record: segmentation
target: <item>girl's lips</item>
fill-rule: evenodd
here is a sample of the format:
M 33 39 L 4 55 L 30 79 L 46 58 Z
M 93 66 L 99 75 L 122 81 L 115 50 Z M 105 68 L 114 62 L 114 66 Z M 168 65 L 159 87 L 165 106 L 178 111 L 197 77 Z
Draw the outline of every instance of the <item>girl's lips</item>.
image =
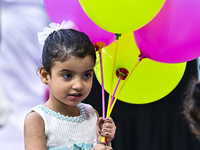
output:
M 69 94 L 69 95 L 72 99 L 76 99 L 80 98 L 83 94 Z

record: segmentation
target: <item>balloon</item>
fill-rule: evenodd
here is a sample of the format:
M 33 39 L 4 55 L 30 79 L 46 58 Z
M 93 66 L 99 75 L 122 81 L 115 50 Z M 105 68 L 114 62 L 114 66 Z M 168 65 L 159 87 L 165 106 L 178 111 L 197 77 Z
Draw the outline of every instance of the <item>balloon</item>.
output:
M 161 10 L 155 18 L 149 23 L 147 25 L 136 31 L 134 31 L 134 35 L 137 45 L 141 52 L 145 52 L 148 53 L 150 59 L 160 62 L 169 63 L 177 63 L 189 61 L 194 59 L 200 56 L 200 0 L 167 0 L 165 4 Z
M 158 100 L 162 98 L 168 94 L 177 86 L 181 79 L 184 73 L 186 66 L 186 62 L 182 63 L 174 64 L 161 63 L 153 61 L 145 57 L 138 65 L 132 73 L 122 89 L 121 93 L 119 95 L 118 99 L 124 102 L 135 104 L 141 104 L 150 103 Z M 119 68 L 126 68 L 130 72 L 133 67 L 136 63 L 138 59 L 140 52 L 136 45 L 134 38 L 133 33 L 127 33 L 129 34 L 124 34 L 119 38 L 118 45 L 116 63 L 116 70 Z M 109 94 L 110 90 L 110 84 L 112 72 L 114 51 L 115 47 L 115 43 L 112 44 L 102 49 L 103 72 L 104 74 L 104 85 L 105 89 Z M 99 59 L 97 62 L 95 69 L 95 73 L 97 77 L 98 81 L 101 81 Z M 113 87 L 115 87 L 118 81 L 117 74 L 114 78 L 114 83 Z M 124 81 L 122 79 L 118 89 L 118 91 Z
M 104 30 L 99 27 L 86 15 L 81 6 L 78 0 L 44 0 L 44 4 L 47 12 L 52 22 L 59 23 L 60 23 L 64 20 L 69 21 L 67 20 L 72 20 L 77 26 L 79 30 L 87 34 L 92 42 L 94 44 L 98 42 L 103 42 L 107 45 L 111 44 L 115 39 L 115 34 L 109 32 Z
M 131 32 L 140 28 L 146 24 L 153 19 L 160 10 L 164 4 L 166 0 L 153 0 L 155 1 L 147 0 L 79 0 L 81 5 L 86 13 L 97 25 L 106 30 L 113 33 L 126 33 Z

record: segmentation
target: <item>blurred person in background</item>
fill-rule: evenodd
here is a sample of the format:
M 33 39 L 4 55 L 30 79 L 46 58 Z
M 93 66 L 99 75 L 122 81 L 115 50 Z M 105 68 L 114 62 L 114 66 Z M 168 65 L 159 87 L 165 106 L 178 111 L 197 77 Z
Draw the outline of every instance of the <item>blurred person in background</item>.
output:
M 188 86 L 186 92 L 184 94 L 185 98 L 183 102 L 184 109 L 183 113 L 185 116 L 185 118 L 188 123 L 188 125 L 192 133 L 196 136 L 199 141 L 200 139 L 200 81 L 195 78 L 192 78 L 188 84 Z
M 10 113 L 10 104 L 8 100 L 5 96 L 2 90 L 2 88 L 0 85 L 0 128 L 3 127 L 4 124 L 6 124 L 8 117 Z
M 0 72 L 0 84 L 5 97 L 9 102 L 9 106 L 10 114 L 4 111 L 7 115 L 7 120 L 0 129 L 0 149 L 13 150 L 24 150 L 24 145 L 23 128 L 25 116 L 33 106 L 45 103 L 45 98 L 46 86 L 41 83 L 37 70 L 40 65 L 40 57 L 42 52 L 42 48 L 37 39 L 37 33 L 43 29 L 43 27 L 49 24 L 50 20 L 47 14 L 42 0 L 1 0 L 1 31 Z M 4 113 L 0 112 L 2 114 Z

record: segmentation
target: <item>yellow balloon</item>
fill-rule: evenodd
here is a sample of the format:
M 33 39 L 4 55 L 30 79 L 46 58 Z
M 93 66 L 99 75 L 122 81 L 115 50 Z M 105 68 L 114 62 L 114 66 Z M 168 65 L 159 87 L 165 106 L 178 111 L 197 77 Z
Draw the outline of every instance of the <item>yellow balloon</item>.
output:
M 80 3 L 83 9 L 92 21 L 105 30 L 106 30 L 113 33 L 128 33 L 136 30 L 142 27 L 152 20 L 158 13 L 160 11 L 164 4 L 166 0 L 113 0 L 79 0 Z
M 169 64 L 156 62 L 145 57 L 138 65 L 132 73 L 122 89 L 121 93 L 119 95 L 118 99 L 124 102 L 135 104 L 141 104 L 150 103 L 158 100 L 169 94 L 179 83 L 184 73 L 186 66 L 186 62 L 182 63 L 173 64 Z M 133 33 L 127 33 L 129 34 L 124 34 L 119 38 L 118 45 L 116 63 L 115 71 L 119 68 L 126 68 L 130 72 L 133 67 L 136 63 L 139 57 L 140 52 L 135 42 L 134 38 Z M 113 43 L 102 50 L 103 71 L 104 75 L 104 86 L 105 90 L 109 93 L 110 91 L 112 71 L 114 55 L 115 47 L 115 43 Z M 95 69 L 95 73 L 100 83 L 101 83 L 100 61 L 97 58 L 97 63 Z M 118 78 L 115 74 L 114 80 L 113 91 L 118 81 Z M 123 79 L 119 85 L 118 90 L 124 81 Z

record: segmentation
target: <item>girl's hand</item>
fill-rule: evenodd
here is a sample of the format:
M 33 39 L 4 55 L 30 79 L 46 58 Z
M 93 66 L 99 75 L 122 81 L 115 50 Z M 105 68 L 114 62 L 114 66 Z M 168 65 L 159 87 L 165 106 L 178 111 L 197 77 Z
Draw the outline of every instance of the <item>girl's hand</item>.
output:
M 112 118 L 110 117 L 104 119 L 104 121 L 102 117 L 100 117 L 97 121 L 97 140 L 99 144 L 101 141 L 102 136 L 106 137 L 106 143 L 109 143 L 107 144 L 111 143 L 111 142 L 113 139 L 115 135 L 116 127 L 114 122 Z
M 113 150 L 112 147 L 101 144 L 98 144 L 91 149 L 92 150 Z

